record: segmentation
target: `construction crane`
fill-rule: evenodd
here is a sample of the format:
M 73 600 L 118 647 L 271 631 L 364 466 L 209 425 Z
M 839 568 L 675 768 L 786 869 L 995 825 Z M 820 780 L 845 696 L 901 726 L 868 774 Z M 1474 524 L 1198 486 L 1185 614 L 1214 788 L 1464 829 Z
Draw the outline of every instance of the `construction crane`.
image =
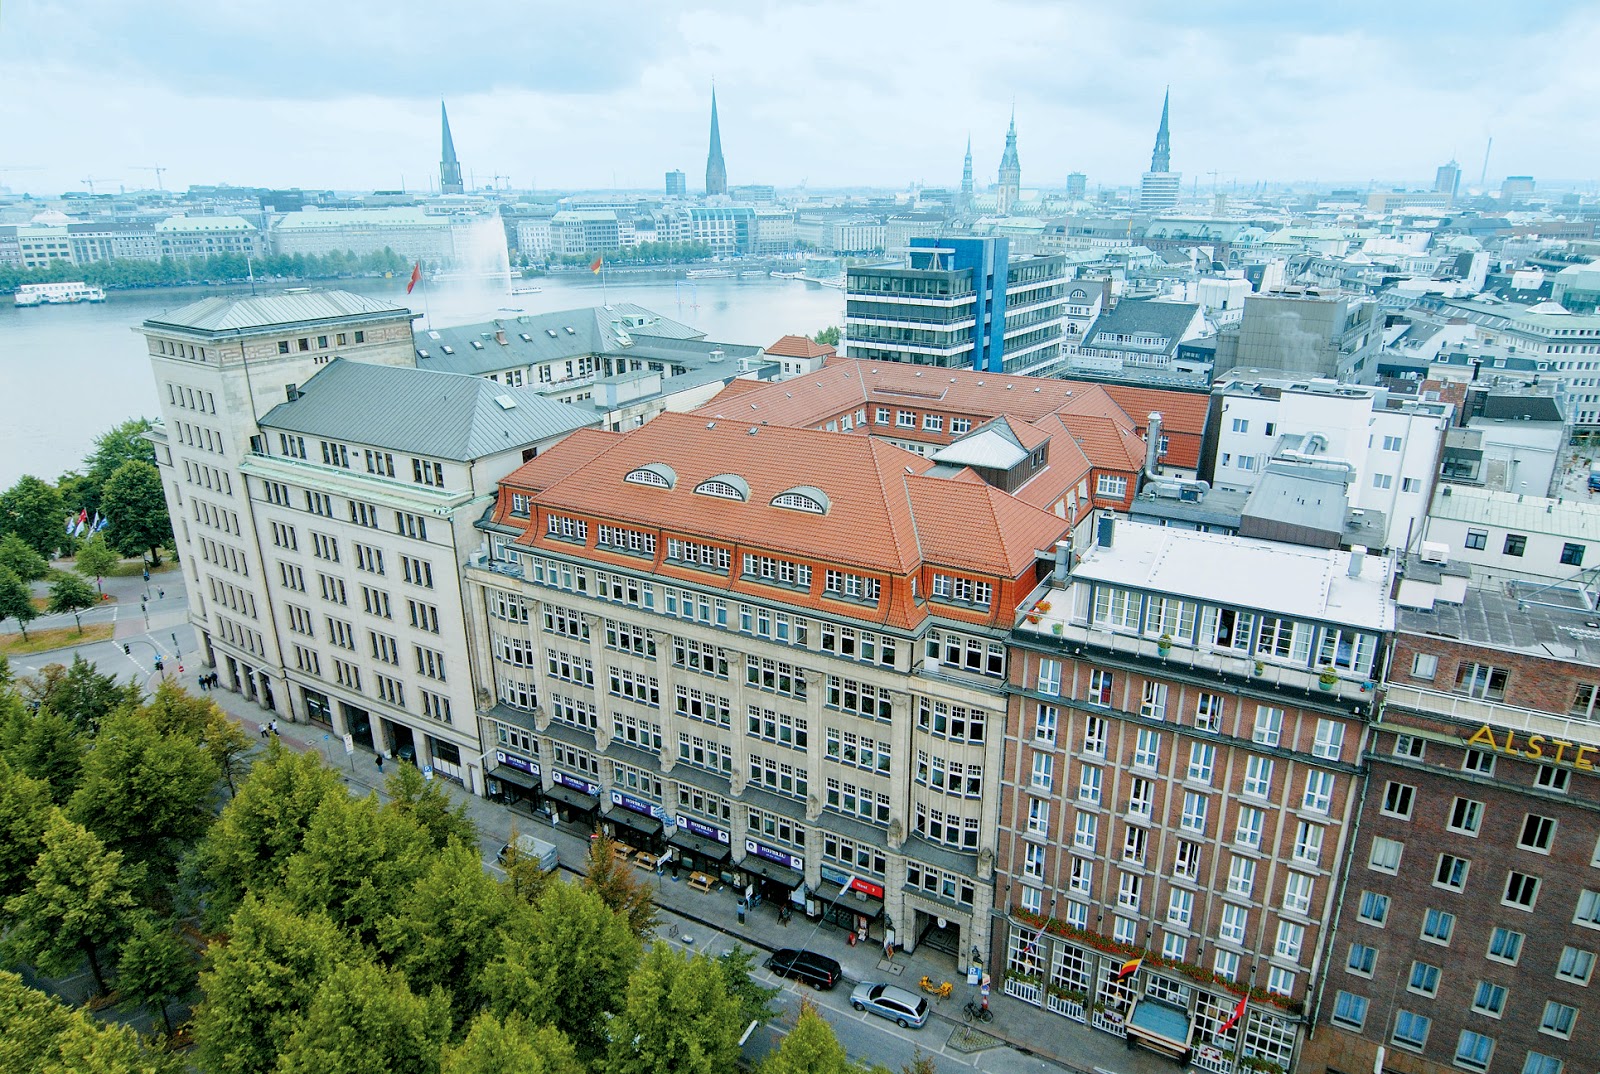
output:
M 131 166 L 136 170 L 142 170 L 154 172 L 158 191 L 165 191 L 162 182 L 162 174 L 168 169 L 163 166 Z
M 96 183 L 106 184 L 119 182 L 119 180 L 95 177 L 93 178 L 85 178 L 78 180 L 85 184 L 91 197 L 96 196 L 95 187 Z

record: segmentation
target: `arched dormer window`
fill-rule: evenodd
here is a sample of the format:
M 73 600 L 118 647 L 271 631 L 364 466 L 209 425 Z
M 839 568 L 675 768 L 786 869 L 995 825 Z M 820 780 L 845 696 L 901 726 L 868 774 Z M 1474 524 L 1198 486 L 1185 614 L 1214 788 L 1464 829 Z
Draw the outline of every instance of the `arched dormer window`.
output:
M 693 491 L 697 494 L 744 502 L 749 502 L 749 486 L 744 479 L 734 474 L 720 474 L 702 481 Z
M 677 475 L 671 467 L 662 463 L 649 463 L 629 471 L 624 478 L 625 482 L 670 489 L 675 487 Z
M 821 490 L 811 486 L 797 486 L 776 495 L 770 503 L 775 507 L 817 514 L 826 514 L 830 506 L 829 497 Z

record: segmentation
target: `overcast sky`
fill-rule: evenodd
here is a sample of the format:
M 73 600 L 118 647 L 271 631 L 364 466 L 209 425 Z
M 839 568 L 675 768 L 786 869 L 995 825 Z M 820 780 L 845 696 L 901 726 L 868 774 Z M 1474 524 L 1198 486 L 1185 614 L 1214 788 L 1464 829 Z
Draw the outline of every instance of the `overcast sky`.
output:
M 710 84 L 715 77 L 729 183 L 902 186 L 956 184 L 969 131 L 979 185 L 993 181 L 1014 99 L 1024 187 L 1061 185 L 1068 171 L 1083 170 L 1092 185 L 1132 183 L 1148 165 L 1164 85 L 1172 83 L 1172 166 L 1200 184 L 1285 180 L 1431 182 L 1435 167 L 1454 154 L 1475 186 L 1491 134 L 1490 185 L 1511 172 L 1549 183 L 1600 176 L 1594 109 L 1600 93 L 1600 57 L 1600 5 L 1573 1 L 1528 5 L 1355 0 L 1302 6 L 1246 0 L 1125 4 L 1063 0 L 949 3 L 944 0 L 620 0 L 472 2 L 389 0 L 159 0 L 0 0 L 0 170 L 0 184 L 33 191 L 154 185 L 148 166 L 163 165 L 168 189 L 215 182 L 344 189 L 423 188 L 437 176 L 439 98 L 447 99 L 462 169 L 487 186 L 498 173 L 520 188 L 659 188 L 665 169 L 684 169 L 691 189 L 703 186 Z

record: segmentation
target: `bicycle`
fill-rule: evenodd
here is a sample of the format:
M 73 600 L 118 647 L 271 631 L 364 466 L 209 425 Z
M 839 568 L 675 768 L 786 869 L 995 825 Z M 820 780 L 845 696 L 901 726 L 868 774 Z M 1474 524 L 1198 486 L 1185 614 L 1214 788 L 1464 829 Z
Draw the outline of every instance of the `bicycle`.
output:
M 992 1011 L 986 1006 L 968 1000 L 963 1009 L 964 1020 L 969 1024 L 975 1021 L 983 1023 L 991 1023 L 994 1016 Z
M 919 987 L 928 994 L 936 997 L 941 1000 L 949 998 L 953 992 L 953 984 L 949 981 L 943 981 L 936 985 L 929 976 L 923 975 L 919 982 Z

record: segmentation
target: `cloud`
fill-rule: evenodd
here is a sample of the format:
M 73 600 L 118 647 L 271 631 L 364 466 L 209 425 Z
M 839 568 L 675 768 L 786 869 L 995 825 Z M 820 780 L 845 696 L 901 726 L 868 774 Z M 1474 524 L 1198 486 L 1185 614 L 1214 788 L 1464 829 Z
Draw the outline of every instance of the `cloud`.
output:
M 7 163 L 45 168 L 10 178 L 35 190 L 75 189 L 84 175 L 147 185 L 136 165 L 166 165 L 168 186 L 220 181 L 320 188 L 424 187 L 438 173 L 437 99 L 447 97 L 460 159 L 481 184 L 497 173 L 540 188 L 659 187 L 665 169 L 703 174 L 711 79 L 716 79 L 730 181 L 792 185 L 955 185 L 969 131 L 979 183 L 993 180 L 1014 99 L 1025 185 L 1059 185 L 1070 170 L 1086 171 L 1092 185 L 1131 184 L 1148 164 L 1164 86 L 1173 85 L 1173 163 L 1190 181 L 1280 179 L 1423 181 L 1454 152 L 1470 177 L 1489 133 L 1497 140 L 1491 175 L 1529 172 L 1546 181 L 1600 172 L 1600 148 L 1573 133 L 1587 128 L 1600 71 L 1560 60 L 1600 49 L 1600 20 L 1581 3 L 1541 6 L 1539 24 L 1461 5 L 1352 3 L 1317 12 L 1224 0 L 1200 8 L 1006 0 L 976 5 L 933 0 L 920 5 L 814 0 L 647 5 L 611 0 L 565 5 L 496 2 L 453 7 L 404 1 L 222 5 L 175 0 L 155 10 L 95 0 L 72 4 L 9 0 L 0 27 L 9 60 L 0 71 L 0 129 L 7 131 Z

